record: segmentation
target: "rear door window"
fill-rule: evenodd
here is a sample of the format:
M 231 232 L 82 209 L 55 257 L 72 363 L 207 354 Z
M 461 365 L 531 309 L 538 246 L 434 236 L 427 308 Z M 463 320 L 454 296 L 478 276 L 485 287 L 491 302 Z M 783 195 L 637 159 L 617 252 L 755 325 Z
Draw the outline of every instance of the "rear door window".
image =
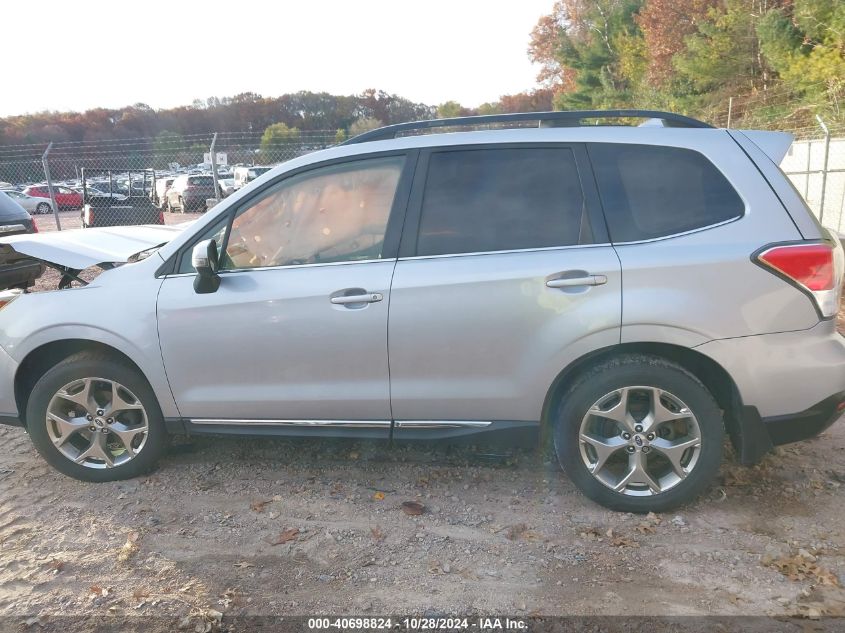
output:
M 744 214 L 744 202 L 722 173 L 703 154 L 684 148 L 628 144 L 596 143 L 587 145 L 612 241 L 616 243 L 638 241 L 664 237 L 709 226 L 740 217 Z
M 502 148 L 438 151 L 430 155 L 421 212 L 416 252 L 418 256 L 487 252 L 569 246 L 592 241 L 583 193 L 573 151 L 566 147 L 550 148 Z

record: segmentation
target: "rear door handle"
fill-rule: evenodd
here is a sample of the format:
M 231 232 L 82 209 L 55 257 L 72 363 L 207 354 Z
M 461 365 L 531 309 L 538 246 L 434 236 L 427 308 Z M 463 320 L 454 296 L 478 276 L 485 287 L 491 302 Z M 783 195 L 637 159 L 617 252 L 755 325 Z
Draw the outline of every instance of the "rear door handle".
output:
M 329 300 L 332 304 L 341 305 L 367 303 L 375 303 L 383 300 L 383 295 L 380 293 L 365 293 L 367 294 L 346 295 L 333 297 Z
M 588 276 L 573 278 L 554 279 L 546 282 L 546 286 L 550 288 L 562 288 L 584 286 L 595 286 L 607 284 L 607 277 L 604 275 L 586 275 Z

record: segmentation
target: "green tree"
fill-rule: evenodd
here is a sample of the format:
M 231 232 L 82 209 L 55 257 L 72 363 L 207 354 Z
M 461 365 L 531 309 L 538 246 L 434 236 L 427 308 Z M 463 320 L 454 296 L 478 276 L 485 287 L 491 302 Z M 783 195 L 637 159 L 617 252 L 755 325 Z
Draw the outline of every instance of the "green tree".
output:
M 267 127 L 261 137 L 258 156 L 261 163 L 269 163 L 278 160 L 279 153 L 282 152 L 284 158 L 288 158 L 289 151 L 293 146 L 298 147 L 300 144 L 300 130 L 294 127 L 290 127 L 284 123 L 276 123 Z
M 359 118 L 352 123 L 349 128 L 349 136 L 353 137 L 384 126 L 384 125 L 379 119 L 364 117 L 366 118 Z

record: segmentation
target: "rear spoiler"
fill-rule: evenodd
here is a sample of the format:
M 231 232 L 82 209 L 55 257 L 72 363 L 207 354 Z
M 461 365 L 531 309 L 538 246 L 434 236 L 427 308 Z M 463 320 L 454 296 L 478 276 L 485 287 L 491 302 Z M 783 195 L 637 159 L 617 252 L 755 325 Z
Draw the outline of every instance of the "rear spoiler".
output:
M 753 130 L 742 130 L 737 132 L 742 134 L 753 143 L 777 165 L 780 164 L 791 146 L 794 139 L 792 134 L 784 132 Z

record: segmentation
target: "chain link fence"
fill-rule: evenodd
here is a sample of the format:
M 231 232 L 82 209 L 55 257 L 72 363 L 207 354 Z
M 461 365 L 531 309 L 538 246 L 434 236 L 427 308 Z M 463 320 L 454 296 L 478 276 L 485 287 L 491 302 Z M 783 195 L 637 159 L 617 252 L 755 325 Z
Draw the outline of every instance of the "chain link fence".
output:
M 818 128 L 806 128 L 795 131 L 796 138 L 780 166 L 790 178 L 822 225 L 835 231 L 841 235 L 845 234 L 845 125 L 829 126 L 820 119 Z
M 46 148 L 42 145 L 0 146 L 0 187 L 35 216 L 40 230 L 68 229 L 107 224 L 178 223 L 194 217 L 273 166 L 304 154 L 328 147 L 338 142 L 337 131 L 303 131 L 288 139 L 262 140 L 260 134 L 234 133 L 160 136 L 154 139 L 132 139 L 55 143 Z M 796 139 L 781 165 L 822 225 L 845 234 L 845 125 L 829 128 L 821 121 L 818 127 L 793 129 Z
M 291 139 L 263 140 L 259 134 L 227 133 L 102 141 L 57 143 L 0 147 L 0 188 L 34 216 L 40 231 L 69 229 L 93 226 L 183 222 L 197 215 L 276 165 L 299 156 L 337 144 L 336 131 L 299 132 Z

